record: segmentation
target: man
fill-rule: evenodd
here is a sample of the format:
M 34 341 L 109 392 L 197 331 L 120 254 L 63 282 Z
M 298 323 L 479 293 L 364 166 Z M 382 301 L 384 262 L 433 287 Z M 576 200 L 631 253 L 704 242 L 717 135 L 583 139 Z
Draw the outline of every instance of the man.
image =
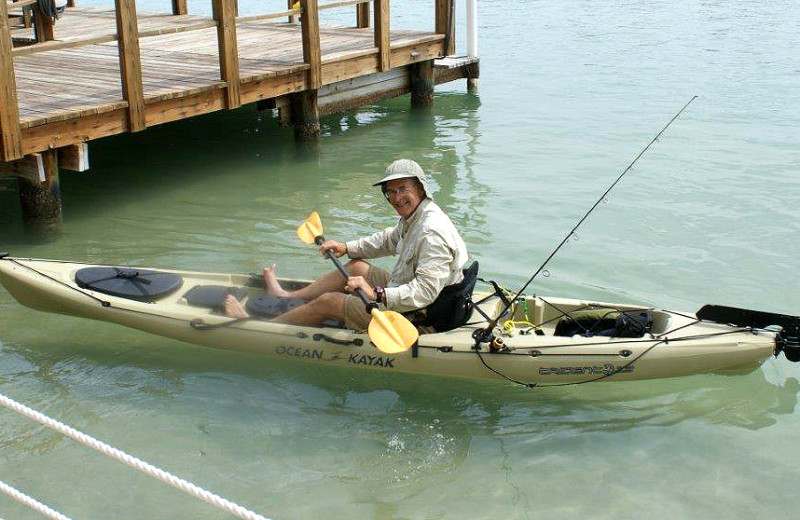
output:
M 345 243 L 329 240 L 320 245 L 320 253 L 332 249 L 338 258 L 346 254 L 352 259 L 345 265 L 352 276 L 345 280 L 339 271 L 332 271 L 299 290 L 291 292 L 283 289 L 277 281 L 275 264 L 263 270 L 268 293 L 278 296 L 298 298 L 309 302 L 273 319 L 277 322 L 317 326 L 327 319 L 343 320 L 347 328 L 354 330 L 367 330 L 371 317 L 354 291 L 359 287 L 368 299 L 378 302 L 380 310 L 403 312 L 423 309 L 434 301 L 444 287 L 461 281 L 463 268 L 468 258 L 465 244 L 449 217 L 434 203 L 428 190 L 425 173 L 415 161 L 402 158 L 389 165 L 383 178 L 373 186 L 380 186 L 386 199 L 401 217 L 397 225 L 363 238 Z M 391 273 L 370 264 L 364 260 L 397 254 L 399 258 Z M 247 313 L 241 304 L 231 295 L 225 301 L 226 315 L 233 317 L 246 317 Z

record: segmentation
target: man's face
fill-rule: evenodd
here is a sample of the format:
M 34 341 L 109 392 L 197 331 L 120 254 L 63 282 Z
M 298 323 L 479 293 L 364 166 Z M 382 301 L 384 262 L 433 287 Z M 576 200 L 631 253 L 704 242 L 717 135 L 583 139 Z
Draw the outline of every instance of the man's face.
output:
M 420 184 L 413 178 L 407 178 L 388 181 L 385 186 L 384 190 L 384 194 L 388 201 L 401 217 L 406 218 L 410 217 L 424 197 L 424 191 Z

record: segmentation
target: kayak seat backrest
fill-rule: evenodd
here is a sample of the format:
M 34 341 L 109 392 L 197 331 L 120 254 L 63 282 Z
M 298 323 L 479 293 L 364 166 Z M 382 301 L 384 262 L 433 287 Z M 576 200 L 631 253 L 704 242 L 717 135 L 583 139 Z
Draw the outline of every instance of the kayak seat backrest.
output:
M 183 284 L 183 278 L 176 274 L 126 267 L 89 267 L 78 270 L 75 274 L 75 282 L 79 287 L 117 297 L 143 302 L 154 302 L 177 291 Z
M 478 278 L 479 263 L 475 260 L 470 266 L 463 270 L 463 278 L 461 282 L 443 288 L 435 300 L 425 310 L 425 319 L 423 325 L 432 327 L 438 332 L 444 332 L 463 326 L 470 318 L 474 308 L 472 296 Z
M 222 311 L 226 297 L 232 294 L 237 300 L 241 301 L 247 294 L 247 289 L 240 287 L 235 287 L 215 285 L 198 285 L 186 292 L 182 297 L 188 305 L 198 307 L 213 309 L 218 311 Z

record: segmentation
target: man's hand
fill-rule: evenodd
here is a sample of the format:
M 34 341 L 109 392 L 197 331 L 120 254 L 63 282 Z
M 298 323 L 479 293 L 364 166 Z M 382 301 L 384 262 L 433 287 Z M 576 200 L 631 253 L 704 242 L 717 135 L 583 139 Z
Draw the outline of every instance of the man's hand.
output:
M 349 293 L 355 293 L 356 289 L 361 289 L 369 300 L 375 301 L 377 295 L 373 288 L 370 286 L 362 276 L 354 276 L 347 279 L 345 287 L 345 291 Z
M 327 250 L 333 250 L 335 255 L 337 258 L 343 256 L 347 251 L 346 244 L 338 242 L 331 240 L 326 240 L 323 244 L 319 246 L 319 250 L 325 257 Z

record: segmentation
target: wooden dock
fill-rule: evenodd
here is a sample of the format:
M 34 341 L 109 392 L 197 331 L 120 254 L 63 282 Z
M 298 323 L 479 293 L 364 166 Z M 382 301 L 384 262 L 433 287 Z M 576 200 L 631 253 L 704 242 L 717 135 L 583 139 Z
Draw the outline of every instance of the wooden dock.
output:
M 173 13 L 136 13 L 135 0 L 115 0 L 116 10 L 70 7 L 54 25 L 33 0 L 0 1 L 0 169 L 42 184 L 39 189 L 53 191 L 48 183 L 57 182 L 57 170 L 48 172 L 48 164 L 59 161 L 42 156 L 48 153 L 61 159 L 61 168 L 88 168 L 88 141 L 256 102 L 263 108 L 278 108 L 284 121 L 295 125 L 296 136 L 313 138 L 319 131 L 318 115 L 412 92 L 412 104 L 431 103 L 434 84 L 477 75 L 477 60 L 448 58 L 437 67 L 433 61 L 452 54 L 455 44 L 452 16 L 453 0 L 432 0 L 433 27 L 429 31 L 389 29 L 389 0 L 338 0 L 317 5 L 317 0 L 301 0 L 298 8 L 263 15 L 237 16 L 236 0 L 212 0 L 213 17 L 186 15 L 185 0 L 173 0 Z M 332 7 L 355 9 L 354 27 L 320 25 L 319 16 Z M 33 8 L 32 24 L 8 16 L 16 10 L 20 14 Z

